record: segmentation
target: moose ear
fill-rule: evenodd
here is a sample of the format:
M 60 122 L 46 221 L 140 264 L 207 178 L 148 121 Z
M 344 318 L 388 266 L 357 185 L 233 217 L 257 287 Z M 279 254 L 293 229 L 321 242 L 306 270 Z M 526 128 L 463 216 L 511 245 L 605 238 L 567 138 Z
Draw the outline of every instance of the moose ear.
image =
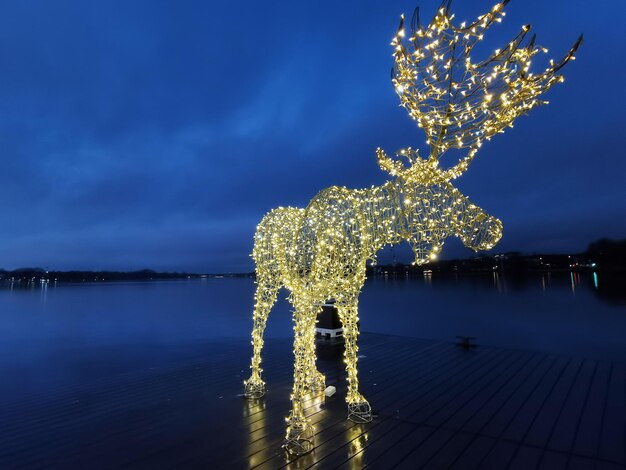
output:
M 407 169 L 400 161 L 392 159 L 386 155 L 385 151 L 378 147 L 376 150 L 377 159 L 379 167 L 384 171 L 389 173 L 393 176 L 400 176 Z

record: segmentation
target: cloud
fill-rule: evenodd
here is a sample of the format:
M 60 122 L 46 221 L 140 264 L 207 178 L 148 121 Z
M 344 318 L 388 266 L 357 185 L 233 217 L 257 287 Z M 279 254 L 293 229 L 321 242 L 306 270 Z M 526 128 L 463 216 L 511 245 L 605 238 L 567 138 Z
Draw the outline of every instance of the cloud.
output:
M 414 5 L 378 2 L 238 3 L 144 1 L 92 3 L 73 0 L 54 2 L 29 0 L 2 4 L 0 18 L 0 267 L 43 264 L 62 269 L 78 267 L 193 269 L 204 271 L 250 270 L 251 233 L 265 212 L 278 205 L 304 205 L 318 190 L 333 184 L 365 188 L 386 178 L 375 164 L 374 148 L 381 146 L 391 152 L 406 146 L 425 148 L 423 135 L 400 107 L 388 79 L 391 57 L 389 42 L 401 11 L 410 12 Z M 468 172 L 456 182 L 467 196 L 505 222 L 504 250 L 575 250 L 603 233 L 626 236 L 626 200 L 622 180 L 626 163 L 620 154 L 622 88 L 608 88 L 604 69 L 619 77 L 626 66 L 616 61 L 620 42 L 597 38 L 618 35 L 618 14 L 561 1 L 548 4 L 535 0 L 527 7 L 510 5 L 506 23 L 495 28 L 487 43 L 499 46 L 511 37 L 520 21 L 535 20 L 541 43 L 563 52 L 579 31 L 589 33 L 578 60 L 566 69 L 566 83 L 550 92 L 551 105 L 517 121 L 514 128 L 485 145 Z M 458 18 L 469 18 L 480 13 L 475 5 L 459 4 Z

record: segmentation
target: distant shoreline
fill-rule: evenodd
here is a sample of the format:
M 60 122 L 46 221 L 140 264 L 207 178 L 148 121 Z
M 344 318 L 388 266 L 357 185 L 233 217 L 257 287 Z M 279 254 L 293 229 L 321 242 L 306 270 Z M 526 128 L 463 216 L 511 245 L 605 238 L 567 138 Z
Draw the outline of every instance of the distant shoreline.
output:
M 441 260 L 418 266 L 410 264 L 396 263 L 381 265 L 371 265 L 367 267 L 367 277 L 388 276 L 420 276 L 436 273 L 444 274 L 501 272 L 512 274 L 522 274 L 526 273 L 580 271 L 626 272 L 626 264 L 620 256 L 607 257 L 605 253 L 588 253 L 573 255 L 556 254 L 548 255 L 523 255 L 515 252 L 485 256 L 477 256 L 469 259 Z M 41 268 L 23 268 L 10 271 L 0 269 L 0 283 L 17 283 L 28 285 L 43 283 L 82 283 L 130 281 L 148 281 L 194 279 L 247 278 L 255 278 L 255 272 L 239 273 L 199 273 L 177 272 L 159 272 L 149 269 L 130 271 L 92 271 L 80 270 L 64 271 L 48 270 Z
M 25 284 L 58 282 L 75 283 L 114 282 L 135 281 L 139 282 L 146 281 L 226 278 L 244 278 L 254 277 L 254 273 L 240 273 L 206 274 L 179 272 L 159 272 L 147 269 L 135 271 L 53 271 L 36 268 L 24 268 L 11 271 L 0 270 L 0 282 L 17 283 Z

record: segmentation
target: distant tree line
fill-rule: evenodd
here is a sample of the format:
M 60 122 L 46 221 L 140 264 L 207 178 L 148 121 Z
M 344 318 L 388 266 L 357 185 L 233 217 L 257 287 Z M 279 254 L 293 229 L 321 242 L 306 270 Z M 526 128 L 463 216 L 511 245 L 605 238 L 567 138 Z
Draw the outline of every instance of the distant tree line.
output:
M 83 282 L 106 281 L 127 281 L 156 280 L 190 278 L 199 278 L 201 275 L 191 273 L 169 272 L 159 272 L 149 269 L 145 269 L 127 272 L 121 271 L 49 271 L 42 268 L 22 268 L 10 271 L 0 269 L 0 279 L 17 281 L 22 282 L 37 282 L 41 281 L 54 282 Z
M 614 240 L 605 238 L 596 241 L 590 244 L 586 253 L 588 257 L 597 260 L 598 265 L 603 266 L 626 267 L 626 239 L 622 240 Z
M 575 254 L 540 254 L 526 255 L 516 252 L 477 256 L 469 259 L 435 261 L 423 266 L 414 266 L 400 263 L 372 266 L 368 267 L 368 275 L 403 275 L 422 274 L 426 271 L 447 272 L 484 272 L 498 270 L 514 273 L 518 272 L 544 270 L 611 270 L 626 271 L 626 240 L 613 240 L 604 238 L 591 243 L 585 253 Z M 11 280 L 19 282 L 82 282 L 159 280 L 193 278 L 254 277 L 254 273 L 201 274 L 182 272 L 159 272 L 149 269 L 129 271 L 49 271 L 42 268 L 21 268 L 12 271 L 0 269 L 0 280 Z
M 512 252 L 489 255 L 482 255 L 467 259 L 445 260 L 439 260 L 420 266 L 407 265 L 400 263 L 372 266 L 368 267 L 368 275 L 405 275 L 422 274 L 429 271 L 436 272 L 473 272 L 506 271 L 510 273 L 519 273 L 533 271 L 580 270 L 597 270 L 626 271 L 626 240 L 619 240 L 601 239 L 590 244 L 585 252 L 577 254 L 539 254 L 525 255 L 518 252 Z

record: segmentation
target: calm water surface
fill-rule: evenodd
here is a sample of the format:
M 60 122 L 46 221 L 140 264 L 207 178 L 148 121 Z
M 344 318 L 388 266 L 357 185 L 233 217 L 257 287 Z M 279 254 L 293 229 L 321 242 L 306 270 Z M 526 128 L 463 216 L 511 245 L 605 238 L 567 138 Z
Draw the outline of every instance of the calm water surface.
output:
M 210 342 L 249 337 L 254 289 L 254 280 L 225 278 L 167 282 L 74 284 L 25 288 L 3 284 L 0 291 L 0 398 L 68 386 L 78 381 L 86 382 L 142 369 L 173 365 L 201 354 L 203 345 Z M 626 361 L 626 283 L 624 278 L 597 273 L 559 273 L 530 275 L 518 278 L 490 273 L 483 275 L 430 275 L 415 279 L 377 277 L 367 281 L 360 300 L 361 329 L 367 331 L 435 339 L 453 340 L 456 335 L 476 336 L 479 344 L 518 348 L 621 361 Z M 285 299 L 287 292 L 282 291 L 268 322 L 267 336 L 286 338 L 292 334 L 290 306 Z M 243 347 L 249 347 L 247 341 L 241 341 Z

